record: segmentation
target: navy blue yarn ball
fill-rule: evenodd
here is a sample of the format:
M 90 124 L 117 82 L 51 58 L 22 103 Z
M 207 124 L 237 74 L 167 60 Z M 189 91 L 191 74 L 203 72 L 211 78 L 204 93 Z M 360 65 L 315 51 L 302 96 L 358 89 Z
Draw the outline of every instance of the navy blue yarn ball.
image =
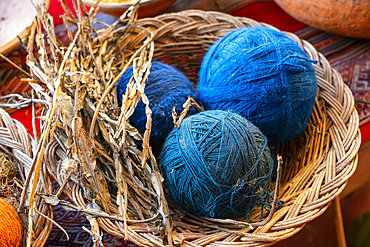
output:
M 255 124 L 266 136 L 272 145 L 290 140 L 298 136 L 305 128 L 311 116 L 317 91 L 317 83 L 312 62 L 301 48 L 291 39 L 282 33 L 265 27 L 247 27 L 249 28 L 238 29 L 228 34 L 211 46 L 204 58 L 199 74 L 199 83 L 197 88 L 200 100 L 207 110 L 234 110 Z
M 168 134 L 171 132 L 174 126 L 173 122 L 172 113 L 173 108 L 175 105 L 177 114 L 180 114 L 183 109 L 182 105 L 185 103 L 189 95 L 194 98 L 196 97 L 194 87 L 187 77 L 175 68 L 164 63 L 156 62 L 152 62 L 148 79 L 144 91 L 149 100 L 149 106 L 152 111 L 152 126 L 150 138 L 150 142 L 154 155 L 159 156 L 160 152 Z M 140 133 L 144 133 L 147 119 L 145 112 L 145 104 L 140 100 L 133 114 L 129 120 L 131 125 L 137 128 Z M 120 79 L 116 85 L 119 104 L 122 104 L 122 96 L 126 91 L 127 84 L 131 78 L 133 69 L 131 66 Z M 196 113 L 196 111 L 192 106 L 188 112 L 189 115 Z
M 268 191 L 273 167 L 273 161 L 268 147 L 266 138 L 256 126 L 238 114 L 233 112 L 214 110 L 199 113 L 184 119 L 179 128 L 174 128 L 168 137 L 162 149 L 159 168 L 164 180 L 164 188 L 178 207 L 197 215 L 221 218 L 232 218 L 249 216 L 249 211 L 256 205 L 266 205 L 269 201 L 271 195 Z

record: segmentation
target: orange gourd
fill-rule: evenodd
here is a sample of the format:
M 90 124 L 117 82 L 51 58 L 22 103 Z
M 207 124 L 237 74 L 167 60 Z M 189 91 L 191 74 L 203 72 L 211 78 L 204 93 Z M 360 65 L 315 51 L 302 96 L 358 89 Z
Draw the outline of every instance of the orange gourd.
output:
M 283 10 L 296 19 L 308 25 L 327 32 L 347 36 L 361 38 L 370 38 L 370 0 L 274 0 Z

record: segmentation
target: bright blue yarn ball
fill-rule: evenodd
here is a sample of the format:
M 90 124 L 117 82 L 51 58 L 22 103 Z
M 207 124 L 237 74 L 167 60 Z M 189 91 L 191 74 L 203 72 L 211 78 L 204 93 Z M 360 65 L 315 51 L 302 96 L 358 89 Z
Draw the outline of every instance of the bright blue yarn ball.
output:
M 194 87 L 187 77 L 175 68 L 164 63 L 156 62 L 152 62 L 148 79 L 144 91 L 149 100 L 149 106 L 152 111 L 152 126 L 150 140 L 150 144 L 155 155 L 158 156 L 167 136 L 172 130 L 174 126 L 172 116 L 172 112 L 174 105 L 178 116 L 183 109 L 182 105 L 185 103 L 189 95 L 194 98 L 196 97 Z M 129 120 L 132 125 L 137 128 L 140 133 L 144 133 L 147 119 L 145 112 L 145 104 L 140 100 L 133 114 Z M 127 85 L 131 78 L 134 69 L 131 66 L 120 79 L 116 85 L 119 104 L 121 104 L 122 100 L 122 94 L 125 94 Z M 192 106 L 188 112 L 189 115 L 196 113 L 196 111 Z
M 250 210 L 256 205 L 264 205 L 270 197 L 268 190 L 273 166 L 273 161 L 268 147 L 266 138 L 257 127 L 237 113 L 216 110 L 202 112 L 184 119 L 179 128 L 174 128 L 168 137 L 162 149 L 159 168 L 164 180 L 164 187 L 177 206 L 196 215 L 200 215 L 221 218 L 232 218 L 248 216 Z
M 317 91 L 317 83 L 312 62 L 301 48 L 292 40 L 281 32 L 264 27 L 249 27 L 236 30 L 228 34 L 211 46 L 204 58 L 199 74 L 199 83 L 197 88 L 200 100 L 207 110 L 234 110 L 255 124 L 267 137 L 272 144 L 276 144 L 290 140 L 299 135 L 305 128 L 312 113 Z

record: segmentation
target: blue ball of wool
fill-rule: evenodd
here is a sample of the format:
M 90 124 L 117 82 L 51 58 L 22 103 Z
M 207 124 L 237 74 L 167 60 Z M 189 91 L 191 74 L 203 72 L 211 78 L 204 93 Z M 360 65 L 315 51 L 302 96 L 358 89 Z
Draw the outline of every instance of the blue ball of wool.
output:
M 221 218 L 232 218 L 249 216 L 249 211 L 256 205 L 265 205 L 271 195 L 268 191 L 273 165 L 273 161 L 268 147 L 266 138 L 257 127 L 237 113 L 216 110 L 202 112 L 184 119 L 179 128 L 174 128 L 167 138 L 162 150 L 159 166 L 160 171 L 164 179 L 164 187 L 177 206 L 196 215 L 200 215 Z
M 173 106 L 179 115 L 183 109 L 182 105 L 185 103 L 189 95 L 194 98 L 196 97 L 194 87 L 187 77 L 175 68 L 164 63 L 156 62 L 152 62 L 148 79 L 144 91 L 149 100 L 149 106 L 152 111 L 152 126 L 150 138 L 150 144 L 155 155 L 158 156 L 167 136 L 172 130 L 174 126 L 172 115 Z M 129 119 L 131 124 L 138 129 L 141 134 L 145 132 L 147 118 L 145 112 L 145 104 L 140 100 L 133 114 Z M 131 78 L 134 69 L 131 66 L 120 79 L 116 85 L 118 97 L 118 101 L 122 103 L 122 96 L 126 91 L 127 85 Z M 196 113 L 196 111 L 192 106 L 188 112 L 189 115 Z
M 199 74 L 199 83 L 197 88 L 200 100 L 208 110 L 234 110 L 255 124 L 267 137 L 271 144 L 276 144 L 296 138 L 305 128 L 312 113 L 317 91 L 317 83 L 312 62 L 301 48 L 292 40 L 281 32 L 264 27 L 247 27 L 249 28 L 238 29 L 228 34 L 211 46 L 203 60 Z

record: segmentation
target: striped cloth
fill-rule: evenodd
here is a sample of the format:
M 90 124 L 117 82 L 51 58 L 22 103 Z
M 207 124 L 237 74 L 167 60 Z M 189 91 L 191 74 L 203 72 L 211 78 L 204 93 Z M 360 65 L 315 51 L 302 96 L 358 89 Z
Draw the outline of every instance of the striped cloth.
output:
M 356 107 L 359 114 L 360 122 L 360 126 L 366 125 L 370 120 L 370 40 L 349 38 L 320 31 L 310 27 L 308 27 L 296 32 L 299 37 L 306 40 L 315 46 L 315 48 L 325 56 L 329 61 L 332 67 L 336 69 L 342 76 L 343 80 L 350 88 L 354 95 L 356 102 Z

